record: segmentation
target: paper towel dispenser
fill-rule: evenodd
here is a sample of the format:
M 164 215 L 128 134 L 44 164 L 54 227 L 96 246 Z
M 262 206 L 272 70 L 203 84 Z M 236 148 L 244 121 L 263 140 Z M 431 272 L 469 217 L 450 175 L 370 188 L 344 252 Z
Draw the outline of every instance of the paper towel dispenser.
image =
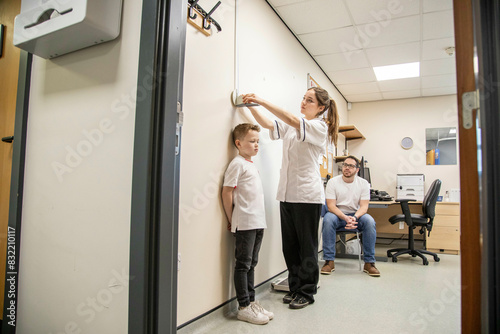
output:
M 46 1 L 34 0 L 22 0 L 21 7 L 21 13 L 15 17 L 13 44 L 20 48 L 43 58 L 53 58 L 84 48 L 112 40 L 119 36 L 122 6 L 122 0 L 50 0 Z

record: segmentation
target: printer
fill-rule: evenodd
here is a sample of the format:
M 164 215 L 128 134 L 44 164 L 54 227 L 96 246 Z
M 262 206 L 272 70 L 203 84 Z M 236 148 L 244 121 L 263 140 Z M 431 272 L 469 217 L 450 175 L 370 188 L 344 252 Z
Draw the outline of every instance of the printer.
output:
M 425 178 L 424 174 L 397 174 L 397 191 L 396 198 L 397 200 L 404 199 L 413 199 L 417 201 L 423 201 L 424 195 L 424 184 Z

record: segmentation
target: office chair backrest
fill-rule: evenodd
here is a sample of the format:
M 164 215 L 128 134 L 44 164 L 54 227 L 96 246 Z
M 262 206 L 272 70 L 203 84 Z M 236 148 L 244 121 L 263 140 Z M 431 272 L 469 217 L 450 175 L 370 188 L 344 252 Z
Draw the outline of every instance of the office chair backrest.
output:
M 422 209 L 423 214 L 427 217 L 432 219 L 435 215 L 435 208 L 437 200 L 438 195 L 440 191 L 441 185 L 441 180 L 437 179 L 435 180 L 434 180 L 425 196 L 423 200 Z

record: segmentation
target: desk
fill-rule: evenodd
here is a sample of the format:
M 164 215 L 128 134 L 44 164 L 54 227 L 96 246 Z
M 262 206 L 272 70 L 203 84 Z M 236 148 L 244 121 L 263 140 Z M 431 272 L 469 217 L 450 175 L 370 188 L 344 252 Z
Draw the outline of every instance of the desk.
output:
M 397 214 L 401 214 L 402 212 L 400 204 L 394 201 L 370 201 L 368 212 L 374 219 L 377 225 L 377 236 L 388 234 L 393 237 L 397 234 L 399 235 L 408 234 L 408 228 L 406 224 L 395 224 L 393 225 L 389 223 L 389 217 Z M 422 202 L 409 202 L 409 205 L 411 213 L 422 214 Z M 423 238 L 419 233 L 415 234 L 416 239 L 424 240 Z
M 427 249 L 438 253 L 459 254 L 460 248 L 460 216 L 459 203 L 453 202 L 438 202 L 436 205 L 436 214 L 433 224 L 433 228 L 429 237 L 415 233 L 414 236 L 416 240 L 425 240 Z M 381 202 L 380 200 L 375 202 L 370 202 L 368 213 L 375 219 L 377 226 L 377 236 L 387 235 L 390 237 L 396 235 L 408 234 L 408 228 L 406 224 L 390 224 L 388 220 L 391 216 L 402 213 L 400 204 L 394 201 Z M 421 202 L 409 202 L 410 212 L 419 214 L 422 214 Z

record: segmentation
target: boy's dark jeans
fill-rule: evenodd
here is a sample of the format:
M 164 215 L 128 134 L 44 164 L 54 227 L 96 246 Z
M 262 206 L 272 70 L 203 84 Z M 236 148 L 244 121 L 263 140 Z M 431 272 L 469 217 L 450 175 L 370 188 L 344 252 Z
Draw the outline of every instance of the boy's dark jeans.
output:
M 234 281 L 238 302 L 240 307 L 245 307 L 255 300 L 254 279 L 254 269 L 258 261 L 258 256 L 262 241 L 264 232 L 264 229 L 255 229 L 253 230 L 236 231 L 235 235 L 236 239 L 235 255 L 236 261 L 234 275 Z

